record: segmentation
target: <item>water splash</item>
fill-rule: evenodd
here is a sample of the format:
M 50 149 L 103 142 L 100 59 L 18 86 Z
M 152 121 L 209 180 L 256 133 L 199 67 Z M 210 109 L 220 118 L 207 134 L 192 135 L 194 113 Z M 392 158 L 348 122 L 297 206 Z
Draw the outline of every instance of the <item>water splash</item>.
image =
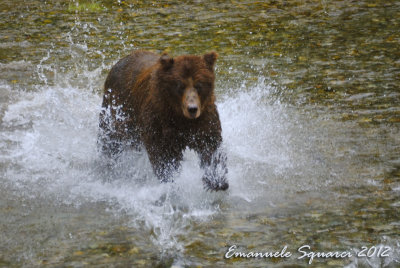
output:
M 243 91 L 218 103 L 222 123 L 224 144 L 228 152 L 229 160 L 228 164 L 231 189 L 228 193 L 207 193 L 203 188 L 201 180 L 202 172 L 198 165 L 197 155 L 190 151 L 186 151 L 181 172 L 172 184 L 159 184 L 153 173 L 146 154 L 134 151 L 126 151 L 116 163 L 110 164 L 99 155 L 96 144 L 101 97 L 80 87 L 44 86 L 40 91 L 21 94 L 19 100 L 9 105 L 3 118 L 3 125 L 6 129 L 0 139 L 9 145 L 0 161 L 12 163 L 6 173 L 6 177 L 14 182 L 17 187 L 22 187 L 33 196 L 39 192 L 48 192 L 49 196 L 56 195 L 59 201 L 77 206 L 87 202 L 107 201 L 117 210 L 122 210 L 132 215 L 133 223 L 139 219 L 143 220 L 147 228 L 154 229 L 153 240 L 163 248 L 174 247 L 178 245 L 172 238 L 190 223 L 190 218 L 206 218 L 220 210 L 215 200 L 238 197 L 250 202 L 258 196 L 266 195 L 261 182 L 269 183 L 271 177 L 280 175 L 285 170 L 292 168 L 289 142 L 290 136 L 285 130 L 285 123 L 288 119 L 285 113 L 285 107 L 279 103 L 272 105 L 266 105 L 262 102 L 268 94 L 268 87 L 262 83 L 249 91 Z M 178 224 L 175 220 L 178 214 L 181 219 Z
M 125 151 L 114 164 L 102 158 L 97 149 L 98 123 L 102 96 L 96 93 L 103 82 L 100 75 L 110 67 L 103 63 L 90 69 L 84 55 L 93 53 L 85 43 L 76 44 L 74 28 L 68 38 L 70 45 L 67 53 L 75 63 L 66 69 L 57 66 L 52 50 L 37 65 L 36 75 L 42 83 L 34 85 L 31 91 L 14 91 L 13 100 L 1 109 L 5 111 L 2 120 L 1 144 L 5 144 L 0 160 L 3 166 L 5 180 L 17 195 L 33 198 L 40 196 L 54 204 L 65 204 L 77 207 L 105 202 L 116 215 L 128 215 L 131 225 L 147 234 L 142 237 L 145 242 L 149 239 L 162 253 L 182 256 L 185 246 L 178 236 L 187 234 L 194 221 L 205 221 L 228 210 L 241 210 L 256 209 L 278 203 L 288 195 L 300 190 L 318 189 L 323 182 L 317 174 L 326 174 L 324 165 L 318 162 L 318 168 L 312 164 L 317 162 L 301 148 L 313 148 L 307 130 L 302 129 L 303 119 L 295 108 L 281 103 L 276 96 L 276 88 L 262 76 L 255 85 L 230 85 L 230 89 L 219 90 L 218 108 L 222 125 L 224 145 L 228 155 L 228 180 L 231 188 L 226 192 L 218 193 L 204 191 L 201 179 L 204 172 L 200 169 L 197 155 L 191 151 L 185 152 L 180 173 L 176 175 L 174 183 L 160 184 L 154 175 L 145 152 Z

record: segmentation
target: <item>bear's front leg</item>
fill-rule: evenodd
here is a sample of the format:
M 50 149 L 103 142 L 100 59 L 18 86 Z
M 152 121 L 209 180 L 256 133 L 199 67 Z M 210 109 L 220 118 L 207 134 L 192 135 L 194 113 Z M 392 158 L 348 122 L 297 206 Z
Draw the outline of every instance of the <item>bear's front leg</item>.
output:
M 173 181 L 172 177 L 175 172 L 179 169 L 182 158 L 182 152 L 173 148 L 166 148 L 160 150 L 154 148 L 155 146 L 148 151 L 149 159 L 152 165 L 154 173 L 161 182 L 168 182 Z M 163 148 L 163 146 L 158 147 Z
M 219 145 L 216 149 L 208 147 L 209 148 L 204 148 L 198 153 L 200 154 L 201 166 L 204 169 L 205 173 L 202 179 L 206 189 L 211 190 L 218 191 L 223 190 L 227 190 L 229 187 L 226 176 L 228 171 L 226 161 L 227 163 L 227 157 L 225 153 Z

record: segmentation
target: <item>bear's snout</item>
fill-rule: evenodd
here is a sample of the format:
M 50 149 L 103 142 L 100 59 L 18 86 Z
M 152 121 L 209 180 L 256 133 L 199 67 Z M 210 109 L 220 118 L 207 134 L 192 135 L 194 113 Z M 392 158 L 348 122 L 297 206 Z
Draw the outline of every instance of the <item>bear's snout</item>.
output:
M 183 97 L 183 103 L 182 107 L 184 116 L 189 119 L 194 119 L 199 117 L 201 113 L 200 106 L 200 98 L 196 90 L 192 87 L 188 87 L 185 91 Z
M 189 105 L 188 109 L 189 115 L 193 118 L 195 118 L 198 110 L 198 107 L 194 105 Z

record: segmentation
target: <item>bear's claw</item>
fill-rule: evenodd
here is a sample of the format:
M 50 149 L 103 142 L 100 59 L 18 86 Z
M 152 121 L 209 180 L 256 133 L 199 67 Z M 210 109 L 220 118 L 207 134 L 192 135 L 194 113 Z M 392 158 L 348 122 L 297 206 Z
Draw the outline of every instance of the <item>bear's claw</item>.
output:
M 204 188 L 208 191 L 224 191 L 228 189 L 229 188 L 229 184 L 226 180 L 225 178 L 221 179 L 217 181 L 211 179 L 211 180 L 206 177 L 203 177 Z

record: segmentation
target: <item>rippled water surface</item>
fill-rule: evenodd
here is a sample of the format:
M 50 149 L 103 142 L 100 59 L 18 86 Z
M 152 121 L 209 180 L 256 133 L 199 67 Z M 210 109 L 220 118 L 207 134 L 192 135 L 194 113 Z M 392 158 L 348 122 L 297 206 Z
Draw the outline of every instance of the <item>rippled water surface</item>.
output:
M 0 267 L 40 266 L 57 267 L 109 266 L 122 267 L 265 267 L 310 266 L 307 259 L 299 259 L 298 248 L 308 244 L 313 251 L 351 251 L 351 258 L 315 258 L 311 267 L 399 267 L 400 260 L 400 3 L 395 1 L 217 1 L 210 3 L 199 1 L 15 1 L 2 0 L 0 6 Z M 224 146 L 228 154 L 230 189 L 224 193 L 205 192 L 203 188 L 197 156 L 191 151 L 186 152 L 180 173 L 171 184 L 159 184 L 144 153 L 128 151 L 111 167 L 98 153 L 96 143 L 102 86 L 108 71 L 117 60 L 135 49 L 147 49 L 159 52 L 168 51 L 171 55 L 200 54 L 213 50 L 218 52 L 216 95 L 223 131 Z M 248 259 L 223 257 L 232 244 L 243 252 L 279 251 L 286 245 L 293 256 L 289 258 Z M 388 257 L 354 257 L 362 247 L 390 247 Z

